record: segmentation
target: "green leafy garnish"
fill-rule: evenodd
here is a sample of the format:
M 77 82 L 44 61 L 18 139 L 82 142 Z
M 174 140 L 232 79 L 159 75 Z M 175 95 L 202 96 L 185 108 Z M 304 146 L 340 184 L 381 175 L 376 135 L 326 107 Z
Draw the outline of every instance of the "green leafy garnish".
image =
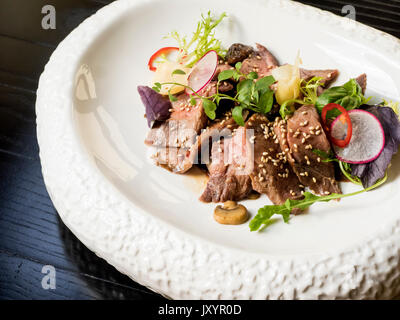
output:
M 171 102 L 174 102 L 178 100 L 176 97 L 169 92 L 168 95 Z
M 323 78 L 319 77 L 313 77 L 313 78 L 306 82 L 303 80 L 301 81 L 300 90 L 304 97 L 303 104 L 308 104 L 315 105 L 318 99 L 318 88 L 324 85 Z
M 340 105 L 347 110 L 351 110 L 359 107 L 364 104 L 365 104 L 370 100 L 365 98 L 362 92 L 362 89 L 355 79 L 351 79 L 346 83 L 344 85 L 330 88 L 324 91 L 318 98 L 315 104 L 316 108 L 321 112 L 324 106 L 330 103 L 335 103 Z
M 307 82 L 303 79 L 301 80 L 300 85 L 300 91 L 303 96 L 302 100 L 298 99 L 294 99 L 286 101 L 281 105 L 280 110 L 280 114 L 283 120 L 284 119 L 294 113 L 295 110 L 294 105 L 296 103 L 303 105 L 315 105 L 318 98 L 318 88 L 325 83 L 322 82 L 323 78 L 318 77 L 314 77 Z
M 317 149 L 313 149 L 312 152 L 316 154 L 320 157 L 322 162 L 337 162 L 341 171 L 346 178 L 351 182 L 354 184 L 359 185 L 361 186 L 362 184 L 361 180 L 356 176 L 352 175 L 352 171 L 351 164 L 341 161 L 334 156 L 333 152 L 329 153 L 327 153 L 321 150 Z
M 173 75 L 177 74 L 178 75 L 185 75 L 186 73 L 186 72 L 180 69 L 177 69 L 173 71 L 172 74 Z
M 216 104 L 212 101 L 208 99 L 204 98 L 202 98 L 203 106 L 205 112 L 208 117 L 212 120 L 214 120 L 216 116 L 215 110 L 217 109 L 217 108 Z
M 282 215 L 285 223 L 289 222 L 291 212 L 295 209 L 305 210 L 315 203 L 318 202 L 330 202 L 328 201 L 344 198 L 358 195 L 376 188 L 380 186 L 387 181 L 387 174 L 385 177 L 374 185 L 369 188 L 348 194 L 333 194 L 325 196 L 317 196 L 311 193 L 307 192 L 304 193 L 304 199 L 300 200 L 294 200 L 288 199 L 284 204 L 280 205 L 271 205 L 265 206 L 259 209 L 257 214 L 252 220 L 249 225 L 251 231 L 256 231 L 260 229 L 263 225 L 268 225 L 272 216 L 276 215 Z
M 161 86 L 161 83 L 156 82 L 152 88 L 154 90 L 157 92 L 160 92 L 162 84 Z
M 221 72 L 218 76 L 218 81 L 224 81 L 229 79 L 233 77 L 235 73 L 235 71 L 233 70 L 225 70 Z
M 203 107 L 207 116 L 211 119 L 214 120 L 216 116 L 216 109 L 222 100 L 231 100 L 237 105 L 233 110 L 233 118 L 237 124 L 244 127 L 243 111 L 247 109 L 264 115 L 270 112 L 274 103 L 274 92 L 269 88 L 275 81 L 272 75 L 262 78 L 257 81 L 258 77 L 258 73 L 252 72 L 247 75 L 240 73 L 240 63 L 237 63 L 234 69 L 225 70 L 218 75 L 217 92 L 213 95 L 207 97 L 205 96 L 201 96 L 190 87 L 189 86 L 173 82 L 168 82 L 160 84 L 158 83 L 152 88 L 159 92 L 162 85 L 177 85 L 182 86 L 192 91 L 194 96 L 201 99 L 203 103 Z M 221 82 L 232 78 L 235 79 L 242 79 L 237 85 L 236 89 L 237 93 L 234 97 L 220 93 L 218 89 Z M 176 101 L 176 97 L 175 97 L 169 93 L 170 101 Z M 192 95 L 190 101 L 194 106 L 196 102 Z
M 243 115 L 243 107 L 239 106 L 236 106 L 232 111 L 232 116 L 235 121 L 238 125 L 243 126 L 245 125 Z
M 180 49 L 180 59 L 184 62 L 187 67 L 191 67 L 206 53 L 211 50 L 215 50 L 220 57 L 225 57 L 226 51 L 221 46 L 221 41 L 215 38 L 215 29 L 226 16 L 226 12 L 221 14 L 217 20 L 213 18 L 210 11 L 208 11 L 207 15 L 201 15 L 201 21 L 197 23 L 197 27 L 190 40 L 187 40 L 187 36 L 181 36 L 177 31 L 173 31 L 164 38 L 172 38 L 176 40 Z

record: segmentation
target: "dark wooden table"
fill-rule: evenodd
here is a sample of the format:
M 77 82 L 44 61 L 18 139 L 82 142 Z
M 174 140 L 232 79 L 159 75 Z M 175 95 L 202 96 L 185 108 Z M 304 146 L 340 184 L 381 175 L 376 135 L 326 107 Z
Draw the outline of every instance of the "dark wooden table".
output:
M 163 299 L 162 297 L 135 283 L 89 251 L 61 222 L 46 191 L 41 172 L 36 135 L 35 112 L 35 102 L 38 79 L 49 57 L 60 41 L 82 21 L 103 6 L 108 4 L 112 0 L 0 0 L 0 299 Z M 368 0 L 350 1 L 346 0 L 324 1 L 302 1 L 341 15 L 343 6 L 350 4 L 356 8 L 357 20 L 400 37 L 400 0 Z M 41 11 L 44 5 L 53 5 L 56 9 L 56 30 L 44 30 L 41 26 L 43 15 Z M 41 269 L 46 265 L 54 266 L 56 273 L 56 289 L 42 289 L 42 280 L 44 276 Z

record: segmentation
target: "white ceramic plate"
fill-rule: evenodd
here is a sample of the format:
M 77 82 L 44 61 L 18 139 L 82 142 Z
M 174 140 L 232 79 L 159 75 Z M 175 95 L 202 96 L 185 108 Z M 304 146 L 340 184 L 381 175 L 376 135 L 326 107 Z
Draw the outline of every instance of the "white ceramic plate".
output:
M 188 0 L 146 1 L 120 0 L 102 9 L 83 23 L 62 42 L 52 56 L 40 80 L 37 102 L 38 137 L 44 177 L 50 195 L 63 221 L 85 245 L 118 269 L 140 283 L 171 298 L 252 298 L 259 299 L 272 298 L 390 298 L 399 292 L 400 214 L 397 203 L 400 185 L 400 158 L 394 159 L 388 184 L 378 190 L 342 201 L 315 205 L 307 214 L 293 217 L 288 225 L 280 221 L 257 233 L 250 233 L 247 224 L 239 226 L 217 225 L 212 216 L 214 205 L 202 204 L 197 200 L 205 183 L 204 179 L 175 175 L 153 165 L 143 141 L 148 129 L 143 115 L 144 109 L 136 90 L 137 85 L 150 83 L 151 75 L 147 68 L 148 57 L 160 47 L 173 44 L 170 40 L 162 40 L 162 36 L 175 29 L 190 35 L 201 12 L 228 13 L 230 18 L 222 25 L 218 35 L 228 45 L 237 41 L 249 44 L 259 42 L 267 46 L 282 63 L 293 62 L 299 49 L 306 68 L 339 68 L 341 73 L 339 84 L 364 72 L 368 74 L 368 94 L 400 101 L 400 43 L 398 39 L 347 19 L 289 1 Z M 252 215 L 269 200 L 264 196 L 259 200 L 245 202 Z M 356 188 L 346 183 L 342 190 L 349 192 Z

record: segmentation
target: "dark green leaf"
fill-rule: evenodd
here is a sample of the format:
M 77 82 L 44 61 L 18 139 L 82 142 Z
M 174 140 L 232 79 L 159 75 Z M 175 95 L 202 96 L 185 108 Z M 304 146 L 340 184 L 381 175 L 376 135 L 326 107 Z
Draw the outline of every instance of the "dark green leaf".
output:
M 212 120 L 214 120 L 216 116 L 216 115 L 215 111 L 217 107 L 215 103 L 213 101 L 203 98 L 202 101 L 204 110 L 207 116 Z
M 255 72 L 251 72 L 247 75 L 247 79 L 253 80 L 258 79 L 258 74 Z
M 250 105 L 252 96 L 252 92 L 254 91 L 254 87 L 255 85 L 253 81 L 248 79 L 240 82 L 237 86 L 237 95 L 238 93 L 237 99 L 239 100 L 243 107 L 247 107 Z
M 276 82 L 276 81 L 273 76 L 269 76 L 259 79 L 256 83 L 256 89 L 259 91 L 261 91 L 261 94 L 265 92 L 266 91 L 270 90 L 270 86 L 274 83 Z
M 240 106 L 236 106 L 232 111 L 232 116 L 235 121 L 238 125 L 242 126 L 246 125 L 244 124 L 243 113 L 243 108 Z
M 236 72 L 235 70 L 225 70 L 221 72 L 218 76 L 218 80 L 221 81 L 227 80 L 232 78 Z
M 239 73 L 242 66 L 242 63 L 241 62 L 237 62 L 235 65 L 236 70 L 237 70 Z
M 258 105 L 259 108 L 261 113 L 266 114 L 271 111 L 272 107 L 273 107 L 274 97 L 274 93 L 272 90 L 268 90 L 262 94 Z
M 192 106 L 195 106 L 196 104 L 196 100 L 192 95 L 190 98 L 190 102 Z
M 319 97 L 316 102 L 316 106 L 321 113 L 324 106 L 330 103 L 336 103 L 342 106 L 348 110 L 354 109 L 359 107 L 367 101 L 362 93 L 362 89 L 355 79 L 352 79 L 340 87 L 333 87 L 324 91 Z M 337 111 L 329 115 L 329 117 L 334 117 L 338 115 Z

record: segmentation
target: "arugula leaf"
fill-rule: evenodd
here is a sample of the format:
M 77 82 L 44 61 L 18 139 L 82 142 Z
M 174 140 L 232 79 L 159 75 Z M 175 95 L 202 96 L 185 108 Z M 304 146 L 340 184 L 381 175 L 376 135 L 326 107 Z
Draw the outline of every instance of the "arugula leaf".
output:
M 214 120 L 216 116 L 216 115 L 215 111 L 217 107 L 215 103 L 212 101 L 205 98 L 202 98 L 203 107 L 206 114 L 210 119 Z
M 243 126 L 245 125 L 243 117 L 243 107 L 239 106 L 236 106 L 232 111 L 232 116 L 235 121 L 238 125 Z
M 348 110 L 351 110 L 357 108 L 366 103 L 367 103 L 368 99 L 366 99 L 362 93 L 362 89 L 355 79 L 351 79 L 350 81 L 341 86 L 333 87 L 324 91 L 318 98 L 315 104 L 316 108 L 321 112 L 324 106 L 330 103 L 336 103 L 342 106 Z
M 271 217 L 276 214 L 282 215 L 285 223 L 288 223 L 290 216 L 291 212 L 295 209 L 305 210 L 315 203 L 318 202 L 327 202 L 338 199 L 354 196 L 367 192 L 379 187 L 387 181 L 387 173 L 384 178 L 378 181 L 372 186 L 368 188 L 348 194 L 338 194 L 334 193 L 326 196 L 318 196 L 313 194 L 309 192 L 304 192 L 304 199 L 300 200 L 293 200 L 289 199 L 282 205 L 271 205 L 265 206 L 259 209 L 258 213 L 252 220 L 249 225 L 251 231 L 256 231 L 260 229 L 262 225 L 267 225 L 270 221 Z

